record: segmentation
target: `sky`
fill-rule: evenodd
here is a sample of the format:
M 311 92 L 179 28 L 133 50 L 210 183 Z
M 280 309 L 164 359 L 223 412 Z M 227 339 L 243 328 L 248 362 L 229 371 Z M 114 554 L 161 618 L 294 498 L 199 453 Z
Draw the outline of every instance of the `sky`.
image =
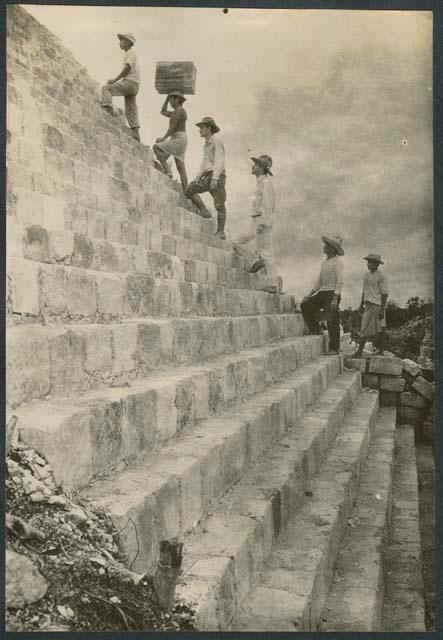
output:
M 362 258 L 369 252 L 382 254 L 393 300 L 402 305 L 412 296 L 433 297 L 432 53 L 432 12 L 254 9 L 230 9 L 226 15 L 219 9 L 26 5 L 25 9 L 51 30 L 101 84 L 120 72 L 122 56 L 115 33 L 125 31 L 135 34 L 141 73 L 141 85 L 138 97 L 142 142 L 151 145 L 167 130 L 167 120 L 159 114 L 163 99 L 154 88 L 155 65 L 160 60 L 193 60 L 197 70 L 196 95 L 187 99 L 188 125 L 187 171 L 190 179 L 198 172 L 203 144 L 194 123 L 208 114 L 217 120 L 226 149 L 228 236 L 233 239 L 248 228 L 255 178 L 251 174 L 250 155 L 271 154 L 277 203 L 273 235 L 276 256 L 285 289 L 299 298 L 311 290 L 323 258 L 321 235 L 341 235 L 345 252 L 345 282 L 342 294 L 342 308 L 358 305 L 366 263 Z

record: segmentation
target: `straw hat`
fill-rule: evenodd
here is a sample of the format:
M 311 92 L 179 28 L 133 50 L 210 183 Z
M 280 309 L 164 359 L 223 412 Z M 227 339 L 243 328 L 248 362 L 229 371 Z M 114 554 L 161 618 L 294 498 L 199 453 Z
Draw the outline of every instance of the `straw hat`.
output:
M 212 117 L 205 117 L 199 122 L 195 125 L 199 127 L 203 125 L 209 126 L 212 130 L 213 133 L 216 133 L 220 131 L 220 129 L 217 125 Z
M 338 255 L 342 256 L 344 255 L 344 251 L 342 246 L 343 240 L 340 236 L 335 236 L 331 238 L 326 236 L 322 236 L 323 241 L 331 246 L 337 251 Z
M 371 254 L 371 253 L 366 256 L 362 259 L 369 261 L 373 261 L 376 262 L 380 264 L 384 264 L 384 263 L 379 254 Z
M 169 97 L 175 96 L 180 98 L 182 101 L 182 102 L 186 101 L 186 98 L 183 93 L 179 90 L 174 90 L 169 93 L 168 96 Z
M 265 172 L 272 176 L 274 176 L 273 175 L 270 169 L 271 169 L 273 162 L 271 157 L 265 154 L 266 155 L 261 155 L 259 158 L 251 157 L 251 160 L 263 168 Z
M 131 33 L 118 33 L 117 35 L 119 39 L 125 39 L 129 41 L 133 45 L 135 44 L 136 40 L 133 34 Z

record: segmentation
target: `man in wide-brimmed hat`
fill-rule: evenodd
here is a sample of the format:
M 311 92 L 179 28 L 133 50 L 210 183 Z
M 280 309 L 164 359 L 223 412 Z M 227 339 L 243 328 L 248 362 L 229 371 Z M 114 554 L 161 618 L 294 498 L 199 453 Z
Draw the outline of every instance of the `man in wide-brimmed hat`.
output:
M 385 345 L 385 312 L 388 295 L 388 282 L 386 277 L 379 269 L 379 265 L 384 264 L 379 254 L 374 254 L 370 253 L 362 259 L 367 261 L 368 272 L 364 276 L 362 297 L 361 301 L 360 310 L 363 314 L 361 325 L 359 345 L 354 357 L 361 357 L 363 353 L 363 349 L 368 338 L 371 338 L 373 342 L 377 347 L 380 353 L 382 353 Z
M 278 276 L 272 241 L 272 233 L 275 204 L 275 196 L 271 170 L 272 164 L 272 158 L 268 155 L 262 155 L 258 157 L 252 157 L 252 174 L 256 176 L 256 191 L 252 206 L 251 223 L 251 228 L 249 232 L 239 238 L 234 245 L 234 251 L 247 257 L 251 254 L 245 250 L 244 245 L 254 239 L 256 240 L 258 259 L 248 270 L 251 274 L 260 271 L 265 271 L 265 280 L 263 284 L 263 290 L 270 292 L 277 292 L 278 286 Z
M 204 138 L 203 160 L 199 172 L 194 181 L 190 182 L 185 191 L 185 196 L 191 199 L 198 207 L 199 215 L 205 218 L 212 218 L 211 214 L 206 207 L 198 194 L 209 192 L 213 198 L 218 220 L 216 235 L 222 239 L 226 238 L 225 232 L 226 212 L 226 193 L 225 152 L 223 142 L 216 134 L 221 130 L 212 117 L 207 116 L 195 125 L 200 129 L 200 136 Z
M 341 291 L 343 284 L 343 262 L 340 257 L 344 255 L 342 238 L 338 236 L 321 236 L 324 244 L 323 250 L 326 255 L 326 259 L 322 263 L 319 277 L 315 287 L 311 291 L 309 295 L 304 298 L 301 304 L 302 314 L 311 334 L 321 334 L 320 328 L 316 315 L 321 308 L 326 313 L 329 338 L 329 349 L 326 355 L 335 355 L 339 353 L 340 347 L 339 306 L 341 298 Z
M 183 190 L 185 191 L 188 183 L 185 165 L 185 154 L 187 147 L 186 124 L 187 114 L 182 104 L 187 100 L 181 91 L 176 90 L 169 93 L 166 98 L 161 109 L 161 114 L 169 119 L 169 126 L 165 135 L 157 139 L 153 147 L 153 150 L 159 161 L 162 169 L 165 174 L 172 178 L 171 170 L 167 162 L 170 155 L 174 157 L 176 165 L 180 178 Z M 169 104 L 172 108 L 172 110 L 167 109 Z
M 118 36 L 120 47 L 125 53 L 123 61 L 123 68 L 119 75 L 112 79 L 108 80 L 107 84 L 102 87 L 102 107 L 113 115 L 112 96 L 124 96 L 125 104 L 125 113 L 128 124 L 131 129 L 131 134 L 136 140 L 140 141 L 138 111 L 136 100 L 136 96 L 139 90 L 140 80 L 139 66 L 137 57 L 133 48 L 136 40 L 132 33 L 119 33 Z

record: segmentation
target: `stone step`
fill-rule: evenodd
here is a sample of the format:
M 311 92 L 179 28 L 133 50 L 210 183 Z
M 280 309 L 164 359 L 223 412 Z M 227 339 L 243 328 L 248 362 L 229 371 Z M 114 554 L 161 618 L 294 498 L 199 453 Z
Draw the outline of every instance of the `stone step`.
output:
M 320 355 L 323 347 L 321 336 L 292 339 L 208 361 L 204 366 L 184 367 L 159 371 L 154 375 L 134 381 L 129 387 L 118 387 L 88 392 L 76 397 L 68 398 L 58 396 L 48 401 L 33 401 L 16 409 L 22 439 L 45 456 L 53 467 L 55 479 L 69 489 L 82 487 L 94 476 L 133 458 L 142 451 L 162 444 L 185 429 L 189 429 L 212 413 L 223 411 L 230 403 L 264 391 L 267 385 L 272 384 Z M 63 383 L 63 374 L 67 377 L 79 367 L 65 367 L 52 381 L 54 393 L 78 390 L 78 381 L 72 378 Z
M 7 309 L 9 313 L 37 317 L 42 313 L 49 317 L 88 319 L 99 322 L 110 317 L 183 316 L 236 316 L 295 312 L 295 304 L 292 296 L 247 289 L 232 289 L 219 285 L 207 285 L 191 282 L 177 282 L 171 279 L 156 278 L 151 275 L 139 273 L 108 273 L 61 265 L 41 263 L 19 258 L 9 258 L 7 262 Z
M 320 616 L 318 631 L 355 632 L 368 632 L 383 631 L 381 619 L 384 590 L 384 573 L 383 550 L 388 540 L 391 514 L 395 425 L 396 419 L 396 408 L 381 408 L 378 413 L 374 437 L 370 447 L 345 537 L 342 542 L 330 589 Z
M 228 622 L 230 630 L 241 631 L 307 631 L 316 629 L 318 621 L 330 583 L 340 541 L 345 531 L 358 484 L 359 475 L 365 459 L 376 417 L 378 406 L 378 393 L 363 390 L 349 414 L 342 418 L 336 428 L 340 430 L 328 452 L 318 475 L 313 481 L 299 509 L 292 516 L 284 532 L 280 535 L 271 551 L 260 581 L 246 594 L 242 603 L 238 596 L 237 586 L 236 607 L 241 608 L 234 617 L 237 608 L 231 608 L 231 618 L 219 619 L 219 628 L 225 629 Z M 317 429 L 321 430 L 322 412 L 320 412 Z
M 64 262 L 69 265 L 108 273 L 143 273 L 168 279 L 173 279 L 178 282 L 185 281 L 214 285 L 223 285 L 229 288 L 260 289 L 266 280 L 259 274 L 250 274 L 243 268 L 222 266 L 215 263 L 196 259 L 181 258 L 166 252 L 147 249 L 139 245 L 118 243 L 90 237 L 86 235 L 63 230 L 51 232 L 39 226 L 32 226 L 18 231 L 15 247 L 11 246 L 15 235 L 8 232 L 11 243 L 8 250 L 8 257 L 17 257 L 45 263 Z M 241 265 L 246 266 L 244 260 Z
M 303 366 L 293 375 L 244 402 L 237 403 L 221 414 L 202 422 L 193 431 L 181 434 L 158 452 L 147 455 L 130 468 L 112 478 L 92 484 L 81 493 L 96 505 L 107 510 L 111 515 L 117 528 L 121 532 L 119 543 L 135 571 L 145 571 L 154 567 L 157 561 L 158 541 L 193 529 L 200 518 L 211 510 L 214 503 L 245 475 L 265 449 L 282 437 L 285 431 L 293 425 L 301 414 L 339 373 L 341 366 L 340 357 L 323 357 Z M 191 541 L 185 538 L 185 557 L 189 557 Z M 133 526 L 126 526 L 131 520 Z
M 389 543 L 384 550 L 385 576 L 385 590 L 383 606 L 383 618 L 382 627 L 384 632 L 425 632 L 425 604 L 422 565 L 421 542 L 419 524 L 419 504 L 416 453 L 414 437 L 414 427 L 409 425 L 397 425 L 395 436 L 395 453 L 391 532 Z
M 173 204 L 152 198 L 147 192 L 137 198 L 131 206 L 109 198 L 102 201 L 83 202 L 82 191 L 76 188 L 68 195 L 61 187 L 59 194 L 56 187 L 45 188 L 49 193 L 40 193 L 42 178 L 30 170 L 11 162 L 8 166 L 8 234 L 17 238 L 16 243 L 20 242 L 21 227 L 42 227 L 46 234 L 52 234 L 52 245 L 56 250 L 61 242 L 59 236 L 63 230 L 113 242 L 142 246 L 149 249 L 186 257 L 210 261 L 222 265 L 236 267 L 244 262 L 242 258 L 232 253 L 232 244 L 214 235 L 214 220 L 205 220 L 199 216 Z M 202 229 L 200 221 L 207 222 L 206 228 Z M 142 197 L 147 203 L 139 202 Z M 82 171 L 93 171 L 87 168 Z
M 208 359 L 277 341 L 302 335 L 304 330 L 303 320 L 299 314 L 248 316 L 233 318 L 185 318 L 167 319 L 149 318 L 109 324 L 54 324 L 45 326 L 25 325 L 8 327 L 6 344 L 7 376 L 7 405 L 14 408 L 25 402 L 54 393 L 54 389 L 65 395 L 78 391 L 108 385 L 122 384 L 128 380 L 143 376 L 160 367 L 180 366 L 202 362 Z

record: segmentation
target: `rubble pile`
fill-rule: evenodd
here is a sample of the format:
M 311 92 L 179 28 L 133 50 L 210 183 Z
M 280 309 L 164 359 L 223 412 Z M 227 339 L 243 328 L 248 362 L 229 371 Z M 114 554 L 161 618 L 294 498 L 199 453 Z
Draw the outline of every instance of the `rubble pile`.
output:
M 11 441 L 7 460 L 6 489 L 7 508 L 6 525 L 6 627 L 8 631 L 71 631 L 194 630 L 193 613 L 188 607 L 177 603 L 171 614 L 166 614 L 159 606 L 151 577 L 133 573 L 124 567 L 124 559 L 115 542 L 118 534 L 106 513 L 91 508 L 87 501 L 64 493 L 54 481 L 51 468 L 38 453 L 19 442 Z

